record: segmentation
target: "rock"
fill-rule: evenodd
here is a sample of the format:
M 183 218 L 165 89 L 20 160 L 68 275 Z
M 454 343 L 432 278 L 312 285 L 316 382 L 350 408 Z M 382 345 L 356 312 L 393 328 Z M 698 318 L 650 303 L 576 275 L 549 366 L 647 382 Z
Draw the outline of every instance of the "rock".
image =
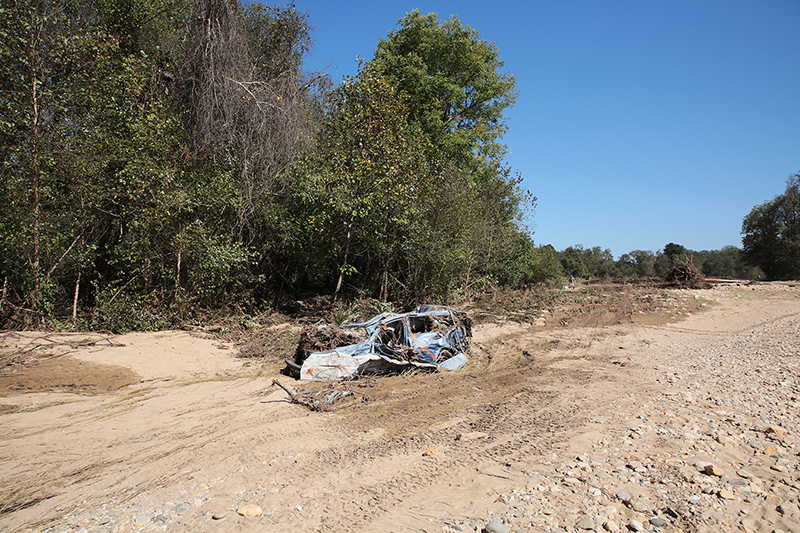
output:
M 632 519 L 629 521 L 628 528 L 631 530 L 636 532 L 643 531 L 644 529 L 644 525 L 639 521 Z
M 642 500 L 638 500 L 633 504 L 632 508 L 636 511 L 641 512 L 645 512 L 649 510 L 650 510 L 650 504 L 647 502 Z
M 214 512 L 212 515 L 212 519 L 215 520 L 221 520 L 225 518 L 226 516 L 226 512 L 222 511 L 218 511 L 220 512 Z
M 593 519 L 589 517 L 587 517 L 582 519 L 578 522 L 577 526 L 579 529 L 588 530 L 593 530 L 595 529 L 595 525 Z
M 484 533 L 509 533 L 509 528 L 504 525 L 501 519 L 493 519 L 486 523 L 483 530 Z
M 771 425 L 766 428 L 766 432 L 767 434 L 771 434 L 776 436 L 779 438 L 783 438 L 786 434 L 786 430 L 783 428 L 779 426 L 773 425 Z
M 487 438 L 490 436 L 486 433 L 480 432 L 471 432 L 463 434 L 459 434 L 456 438 L 456 440 L 473 440 Z
M 435 449 L 431 447 L 429 447 L 424 451 L 422 455 L 425 456 L 433 456 L 438 455 L 439 452 Z
M 676 505 L 665 508 L 664 513 L 673 520 L 687 515 L 691 512 L 688 507 L 684 505 Z
M 603 523 L 603 528 L 607 531 L 611 533 L 618 533 L 620 530 L 619 526 L 614 522 L 612 521 L 607 521 Z
M 263 512 L 260 506 L 253 504 L 243 504 L 237 509 L 237 513 L 242 516 L 260 516 Z
M 733 494 L 733 493 L 726 489 L 720 489 L 718 493 L 718 496 L 723 499 L 729 500 L 733 500 L 735 498 Z
M 763 450 L 764 455 L 775 456 L 780 456 L 780 450 L 774 446 L 769 446 Z
M 667 521 L 661 518 L 655 517 L 649 519 L 649 523 L 655 527 L 663 527 L 667 525 L 668 523 Z
M 150 517 L 144 514 L 138 514 L 135 519 L 135 523 L 138 525 L 145 525 L 150 523 L 151 521 Z
M 748 471 L 744 469 L 740 469 L 737 471 L 737 475 L 738 475 L 742 478 L 748 479 L 752 479 L 754 477 L 753 474 Z
M 743 487 L 744 486 L 749 486 L 749 482 L 747 479 L 741 478 L 734 478 L 727 481 L 730 485 Z
M 712 464 L 708 464 L 703 468 L 703 472 L 710 476 L 722 477 L 724 475 L 724 471 L 720 468 Z
M 770 468 L 774 471 L 782 473 L 788 473 L 788 469 L 784 464 L 778 463 L 779 464 L 772 465 Z
M 783 516 L 790 516 L 793 514 L 800 514 L 800 509 L 795 505 L 789 502 L 783 502 L 775 508 Z
M 178 505 L 177 505 L 175 509 L 175 513 L 179 515 L 183 514 L 190 509 L 190 505 L 187 503 L 182 503 Z
M 627 493 L 623 491 L 619 491 L 616 493 L 616 497 L 621 501 L 626 503 L 630 501 L 631 500 L 631 496 Z

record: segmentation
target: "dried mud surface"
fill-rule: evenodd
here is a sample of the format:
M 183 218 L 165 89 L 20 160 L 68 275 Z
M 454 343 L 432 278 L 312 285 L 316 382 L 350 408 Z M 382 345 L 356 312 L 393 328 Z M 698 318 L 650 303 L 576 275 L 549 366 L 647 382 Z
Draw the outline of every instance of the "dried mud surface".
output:
M 706 479 L 691 481 L 691 467 L 709 444 L 698 441 L 677 444 L 652 428 L 650 433 L 639 426 L 671 427 L 654 413 L 671 413 L 695 425 L 712 419 L 730 392 L 720 383 L 718 353 L 733 336 L 751 336 L 726 352 L 729 359 L 748 354 L 765 328 L 789 328 L 786 334 L 796 340 L 800 305 L 800 289 L 791 285 L 730 285 L 702 291 L 633 289 L 608 293 L 576 290 L 573 302 L 545 309 L 500 310 L 486 303 L 465 308 L 476 320 L 470 364 L 459 372 L 396 376 L 370 381 L 334 412 L 314 412 L 287 401 L 285 392 L 271 385 L 273 379 L 310 391 L 321 385 L 300 385 L 279 373 L 279 361 L 262 364 L 236 358 L 232 347 L 214 339 L 173 332 L 115 337 L 57 339 L 39 364 L 4 366 L 0 377 L 0 530 L 17 531 L 242 531 L 277 529 L 292 531 L 472 531 L 494 518 L 502 518 L 511 531 L 577 531 L 588 517 L 596 530 L 630 527 L 630 520 L 649 518 L 613 496 L 621 488 L 653 500 L 658 499 L 628 478 L 594 483 L 599 494 L 580 492 L 589 481 L 563 471 L 580 470 L 576 456 L 597 470 L 636 460 L 645 466 L 666 455 L 682 463 L 662 462 L 664 471 L 686 482 L 675 484 L 674 498 L 709 495 Z M 786 408 L 771 421 L 766 413 L 748 425 L 775 424 L 792 436 L 798 408 L 797 353 L 788 348 L 786 377 L 769 394 Z M 736 526 L 737 512 L 762 503 L 740 499 L 728 514 L 710 515 L 718 501 L 710 499 L 671 523 L 682 531 L 717 531 Z M 0 342 L 0 357 L 30 353 L 38 334 L 5 333 Z M 782 440 L 789 490 L 781 502 L 792 502 L 792 483 L 798 483 L 797 448 Z M 761 516 L 753 531 L 792 528 L 791 510 L 787 516 Z M 755 417 L 753 404 L 739 398 L 728 406 L 726 416 Z M 742 447 L 724 455 L 729 464 L 748 465 L 750 448 Z

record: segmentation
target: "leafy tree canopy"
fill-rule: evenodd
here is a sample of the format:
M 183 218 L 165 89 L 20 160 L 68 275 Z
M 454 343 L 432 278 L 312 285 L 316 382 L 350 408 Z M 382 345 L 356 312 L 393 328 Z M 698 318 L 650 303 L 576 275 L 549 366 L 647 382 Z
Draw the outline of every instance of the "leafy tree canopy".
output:
M 442 23 L 434 12 L 423 16 L 417 9 L 399 20 L 399 30 L 390 31 L 386 39 L 380 40 L 372 64 L 374 68 L 388 76 L 399 90 L 407 94 L 411 121 L 417 123 L 437 148 L 444 152 L 446 158 L 454 158 L 461 163 L 501 159 L 507 148 L 498 141 L 506 130 L 502 112 L 516 101 L 515 80 L 511 74 L 499 72 L 503 65 L 495 44 L 481 39 L 477 31 L 462 23 L 454 16 Z
M 785 193 L 777 196 L 772 200 L 754 207 L 744 219 L 742 227 L 744 256 L 749 263 L 760 267 L 768 277 L 779 279 L 800 279 L 800 173 L 796 173 L 788 179 Z

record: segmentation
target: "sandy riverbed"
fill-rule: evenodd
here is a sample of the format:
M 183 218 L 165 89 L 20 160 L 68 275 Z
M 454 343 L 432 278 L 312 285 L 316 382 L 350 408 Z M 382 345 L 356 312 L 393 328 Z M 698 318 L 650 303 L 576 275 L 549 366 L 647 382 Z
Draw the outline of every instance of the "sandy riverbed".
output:
M 287 402 L 283 391 L 270 385 L 275 376 L 297 386 L 271 366 L 238 359 L 231 345 L 182 332 L 57 337 L 9 332 L 2 335 L 2 350 L 24 350 L 32 341 L 53 343 L 52 355 L 24 377 L 25 367 L 3 369 L 0 381 L 0 529 L 12 531 L 251 531 L 280 528 L 285 531 L 479 531 L 494 518 L 511 531 L 647 530 L 716 531 L 800 531 L 798 449 L 795 438 L 800 426 L 800 288 L 783 284 L 721 287 L 706 291 L 667 291 L 663 306 L 639 313 L 631 307 L 623 320 L 606 320 L 600 315 L 578 327 L 565 327 L 554 313 L 533 325 L 505 319 L 485 320 L 476 327 L 471 364 L 460 372 L 385 378 L 360 390 L 362 400 L 336 412 L 318 413 Z

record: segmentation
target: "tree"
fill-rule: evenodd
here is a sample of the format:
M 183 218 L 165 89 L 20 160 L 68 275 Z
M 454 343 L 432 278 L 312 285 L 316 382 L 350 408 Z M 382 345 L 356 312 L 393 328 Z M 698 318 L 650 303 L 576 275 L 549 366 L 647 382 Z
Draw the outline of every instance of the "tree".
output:
M 649 277 L 654 275 L 655 261 L 655 256 L 651 251 L 639 250 L 635 250 L 629 253 L 635 263 L 634 270 L 636 275 L 640 277 Z
M 334 299 L 338 298 L 346 277 L 359 273 L 361 288 L 375 283 L 381 287 L 376 294 L 384 299 L 388 293 L 389 272 L 408 246 L 421 245 L 410 228 L 423 219 L 425 193 L 429 176 L 425 169 L 423 138 L 416 127 L 407 122 L 408 112 L 404 101 L 384 77 L 367 66 L 355 77 L 349 78 L 335 91 L 318 148 L 293 168 L 295 183 L 290 195 L 298 225 L 295 231 L 307 233 L 306 241 L 298 243 L 300 250 L 313 250 L 313 257 L 306 258 L 319 271 L 333 271 L 335 280 Z
M 260 201 L 280 188 L 279 178 L 306 146 L 311 134 L 308 121 L 310 81 L 301 79 L 302 56 L 310 47 L 309 27 L 306 13 L 296 11 L 293 6 L 267 8 L 257 2 L 242 10 L 238 2 L 231 0 L 195 0 L 191 26 L 188 33 L 185 60 L 177 80 L 186 123 L 191 135 L 191 153 L 198 158 L 208 157 L 216 168 L 233 171 L 239 190 L 239 240 L 249 243 L 261 235 L 254 226 Z
M 737 277 L 741 261 L 741 250 L 733 246 L 726 246 L 719 250 L 705 250 L 693 253 L 692 257 L 696 265 L 705 276 L 714 277 L 732 278 Z
M 12 278 L 27 294 L 27 300 L 34 309 L 46 308 L 49 303 L 42 293 L 52 272 L 45 263 L 48 250 L 42 200 L 47 188 L 49 164 L 47 145 L 54 130 L 51 116 L 56 98 L 58 75 L 52 70 L 68 45 L 69 39 L 56 40 L 53 34 L 63 25 L 65 6 L 61 1 L 29 0 L 16 2 L 3 2 L 1 11 L 4 21 L 0 50 L 0 73 L 2 77 L 0 93 L 0 112 L 2 164 L 4 220 L 2 224 L 5 251 L 11 261 L 19 261 L 15 268 L 9 268 Z M 25 262 L 28 266 L 27 275 L 13 274 Z
M 571 246 L 559 253 L 561 266 L 566 276 L 584 278 L 589 277 L 590 274 L 588 268 L 585 263 L 584 256 L 585 251 L 582 245 L 574 245 L 576 246 Z
M 566 275 L 586 278 L 590 277 L 603 279 L 615 276 L 617 273 L 617 266 L 609 249 L 602 249 L 598 246 L 590 248 L 585 248 L 581 245 L 576 245 L 563 250 L 560 255 L 560 261 L 563 269 Z
M 636 264 L 634 258 L 629 254 L 623 254 L 618 259 L 615 264 L 615 269 L 618 277 L 626 278 L 634 276 L 635 272 L 635 268 Z
M 503 67 L 496 45 L 480 39 L 478 32 L 462 23 L 455 16 L 441 23 L 436 14 L 422 15 L 417 9 L 398 21 L 400 27 L 379 41 L 374 59 L 370 62 L 374 68 L 388 77 L 399 91 L 408 95 L 409 121 L 417 124 L 446 159 L 454 159 L 460 164 L 474 164 L 481 161 L 499 161 L 507 149 L 498 140 L 506 132 L 503 111 L 514 104 L 517 95 L 514 89 L 516 79 L 510 74 L 497 71 Z
M 676 260 L 683 260 L 685 255 L 690 251 L 683 246 L 672 242 L 667 244 L 661 252 L 658 252 L 655 258 L 654 266 L 655 274 L 659 276 L 664 276 L 674 265 Z
M 70 303 L 74 314 L 79 301 L 97 309 L 104 302 L 120 306 L 128 297 L 154 308 L 176 300 L 184 288 L 197 294 L 228 284 L 227 274 L 247 257 L 229 238 L 226 222 L 231 219 L 231 173 L 211 171 L 188 156 L 187 136 L 171 100 L 173 93 L 162 81 L 170 59 L 162 56 L 157 38 L 176 22 L 186 17 L 178 3 L 167 0 L 80 1 L 30 0 L 12 3 L 0 50 L 0 68 L 6 76 L 0 82 L 1 161 L 0 174 L 0 230 L 3 236 L 0 272 L 17 304 L 37 311 L 40 316 L 55 315 Z M 98 327 L 110 327 L 97 312 Z
M 800 279 L 800 173 L 796 173 L 788 179 L 785 192 L 772 200 L 754 207 L 744 219 L 742 226 L 744 258 L 749 264 L 760 267 L 768 277 L 776 279 Z

